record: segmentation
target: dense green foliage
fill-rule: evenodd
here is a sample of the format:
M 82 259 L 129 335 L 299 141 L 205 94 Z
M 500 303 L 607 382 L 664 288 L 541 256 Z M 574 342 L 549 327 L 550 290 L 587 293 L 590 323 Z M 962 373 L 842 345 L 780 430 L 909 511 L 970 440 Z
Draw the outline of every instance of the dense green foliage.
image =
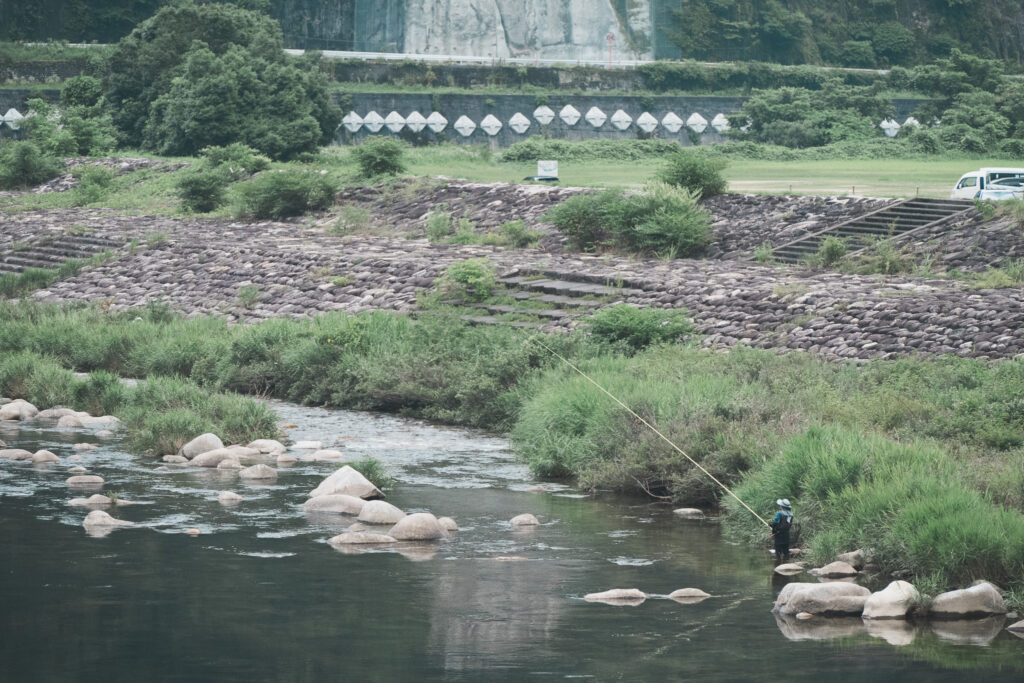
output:
M 636 160 L 679 152 L 680 146 L 676 141 L 651 139 L 647 140 L 624 140 L 596 139 L 576 142 L 572 141 L 532 136 L 523 141 L 514 143 L 502 152 L 500 156 L 501 161 L 512 162 L 534 161 L 548 159 L 557 159 L 563 161 L 606 160 Z
M 280 219 L 300 215 L 308 211 L 323 210 L 332 204 L 337 189 L 329 178 L 319 172 L 300 169 L 275 170 L 267 171 L 256 176 L 250 180 L 237 185 L 236 189 L 238 200 L 235 212 L 243 216 L 259 219 Z
M 28 136 L 43 152 L 57 157 L 76 156 L 99 156 L 110 152 L 116 145 L 115 131 L 111 119 L 103 111 L 100 101 L 96 100 L 91 105 L 71 104 L 57 108 L 39 97 L 28 100 L 30 114 L 22 121 L 22 127 Z M 90 95 L 81 91 L 77 94 L 87 100 Z
M 668 184 L 684 188 L 692 192 L 699 198 L 706 198 L 720 194 L 726 190 L 727 182 L 722 173 L 727 165 L 726 160 L 719 158 L 711 158 L 685 151 L 680 151 L 668 157 L 665 166 L 659 174 L 659 178 Z
M 1024 51 L 1015 28 L 1024 19 L 1024 11 L 1015 0 L 874 0 L 867 2 L 844 0 L 822 3 L 811 0 L 681 0 L 674 11 L 675 23 L 667 32 L 685 57 L 707 60 L 758 60 L 794 64 L 827 64 L 867 68 L 924 63 L 957 47 L 984 57 L 1000 59 L 1020 65 L 1024 62 Z
M 606 190 L 601 192 L 576 195 L 549 210 L 546 217 L 567 236 L 574 247 L 586 251 L 610 248 L 645 254 L 656 254 L 674 258 L 699 254 L 710 240 L 710 218 L 708 212 L 697 204 L 695 193 L 659 182 L 648 184 L 643 193 L 627 196 L 618 190 Z
M 60 175 L 64 167 L 62 162 L 52 155 L 44 152 L 31 140 L 0 143 L 0 189 L 16 189 L 34 186 Z
M 361 145 L 352 148 L 351 153 L 358 164 L 361 176 L 366 179 L 373 178 L 383 175 L 396 175 L 402 173 L 406 170 L 403 158 L 404 146 L 399 141 L 385 137 L 367 138 Z
M 243 179 L 267 168 L 270 163 L 269 159 L 242 143 L 233 143 L 223 147 L 216 146 L 204 148 L 200 153 L 202 158 L 199 163 L 180 174 L 176 182 L 176 194 L 187 211 L 199 213 L 213 211 L 226 201 L 228 185 L 232 182 Z
M 300 59 L 289 58 L 283 51 L 280 28 L 269 16 L 226 4 L 198 4 L 185 0 L 165 7 L 119 42 L 109 61 L 104 86 L 105 100 L 124 144 L 168 154 L 192 154 L 207 146 L 242 142 L 275 159 L 286 159 L 310 152 L 331 139 L 342 115 L 328 97 L 326 80 L 317 68 L 319 56 L 312 54 Z
M 483 301 L 490 296 L 496 283 L 496 270 L 493 264 L 482 258 L 475 258 L 455 263 L 448 267 L 437 283 L 438 288 L 442 295 L 456 297 L 469 301 Z
M 619 304 L 599 311 L 588 318 L 592 334 L 597 338 L 611 345 L 622 342 L 629 351 L 641 350 L 655 344 L 676 342 L 693 332 L 694 328 L 686 311 L 682 309 L 673 309 L 639 308 L 626 304 Z

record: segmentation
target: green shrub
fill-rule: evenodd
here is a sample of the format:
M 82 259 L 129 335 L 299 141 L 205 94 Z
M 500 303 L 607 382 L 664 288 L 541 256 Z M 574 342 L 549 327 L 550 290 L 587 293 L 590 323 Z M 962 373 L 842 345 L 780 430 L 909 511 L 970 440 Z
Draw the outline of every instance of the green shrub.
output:
M 577 194 L 547 211 L 546 218 L 561 232 L 568 238 L 571 247 L 584 251 L 591 251 L 609 244 L 613 227 L 623 199 L 623 193 L 619 190 L 605 190 L 600 192 Z
M 102 84 L 100 80 L 91 76 L 75 76 L 65 81 L 61 90 L 60 99 L 62 107 L 72 107 L 77 106 L 92 107 L 98 104 L 102 95 Z
M 727 182 L 721 173 L 728 163 L 723 159 L 711 158 L 695 155 L 685 151 L 681 151 L 669 157 L 666 165 L 659 174 L 660 179 L 668 184 L 684 188 L 696 194 L 698 198 L 705 198 L 720 194 L 726 190 Z
M 761 263 L 771 263 L 775 260 L 773 248 L 769 242 L 764 242 L 753 250 L 753 257 L 756 262 Z
M 427 214 L 426 221 L 426 233 L 427 237 L 430 242 L 441 242 L 446 240 L 452 233 L 452 222 L 451 215 L 442 205 L 434 208 Z
M 816 255 L 818 262 L 824 267 L 830 267 L 836 264 L 844 258 L 848 249 L 846 240 L 830 235 L 823 240 L 818 249 Z
M 621 304 L 600 310 L 590 317 L 591 333 L 600 340 L 610 343 L 622 342 L 634 352 L 658 343 L 671 343 L 693 332 L 693 326 L 685 310 L 668 310 L 652 308 L 639 308 L 626 304 Z
M 371 178 L 383 175 L 396 175 L 405 172 L 404 151 L 404 145 L 398 141 L 387 137 L 372 137 L 365 140 L 361 145 L 352 148 L 352 153 L 359 167 L 361 178 Z
M 12 142 L 0 143 L 0 189 L 21 189 L 41 184 L 57 176 L 63 171 L 64 165 L 58 158 L 43 152 L 33 141 L 16 141 Z
M 498 160 L 504 162 L 523 162 L 550 159 L 558 159 L 563 161 L 614 160 L 621 160 L 625 161 L 658 158 L 678 152 L 681 148 L 678 142 L 671 140 L 652 139 L 646 140 L 619 140 L 599 139 L 583 141 L 570 141 L 538 136 L 532 136 L 523 141 L 515 143 L 503 151 Z
M 78 185 L 74 189 L 76 205 L 83 206 L 101 201 L 109 194 L 115 178 L 114 172 L 108 168 L 92 164 L 81 164 L 73 169 L 72 174 L 78 181 Z
M 204 213 L 212 211 L 223 205 L 230 180 L 230 176 L 222 167 L 212 168 L 193 168 L 187 169 L 180 174 L 175 185 L 175 192 L 185 210 L 196 213 Z
M 213 146 L 202 149 L 199 154 L 203 159 L 203 167 L 209 170 L 221 170 L 233 181 L 237 181 L 260 172 L 268 168 L 270 160 L 256 150 L 242 143 L 235 142 L 225 146 Z
M 320 173 L 293 169 L 278 171 L 267 171 L 258 175 L 252 179 L 238 185 L 238 203 L 235 210 L 238 215 L 260 219 L 279 219 L 300 215 L 306 212 L 326 209 L 333 201 L 336 188 L 329 179 Z
M 509 245 L 516 248 L 523 248 L 534 244 L 538 242 L 540 238 L 540 233 L 528 229 L 522 220 L 505 221 L 499 228 L 501 234 L 506 240 Z
M 469 301 L 483 301 L 489 297 L 496 283 L 496 273 L 494 265 L 484 258 L 475 258 L 451 264 L 439 280 L 438 285 L 440 291 L 447 296 L 457 296 Z

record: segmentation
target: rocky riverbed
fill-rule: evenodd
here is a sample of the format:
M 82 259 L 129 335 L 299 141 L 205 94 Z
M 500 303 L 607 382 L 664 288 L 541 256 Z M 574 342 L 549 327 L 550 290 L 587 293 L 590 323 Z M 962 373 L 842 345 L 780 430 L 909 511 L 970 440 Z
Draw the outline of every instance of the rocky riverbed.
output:
M 1024 294 L 1021 289 L 973 290 L 961 280 L 855 275 L 758 264 L 740 258 L 763 242 L 780 243 L 881 206 L 888 200 L 839 198 L 726 195 L 708 203 L 715 216 L 715 240 L 706 259 L 665 261 L 567 252 L 559 235 L 542 221 L 545 209 L 581 189 L 436 180 L 409 192 L 365 188 L 342 193 L 339 204 L 358 203 L 370 209 L 373 224 L 363 234 L 333 235 L 337 213 L 289 222 L 246 222 L 217 219 L 127 215 L 107 210 L 66 209 L 0 214 L 3 227 L 0 249 L 73 230 L 137 243 L 101 265 L 31 295 L 42 302 L 97 301 L 117 311 L 160 301 L 188 315 L 212 314 L 243 322 L 280 316 L 303 317 L 328 311 L 417 310 L 417 300 L 453 262 L 485 256 L 505 275 L 541 275 L 559 282 L 610 284 L 623 289 L 599 302 L 689 309 L 708 347 L 723 348 L 739 344 L 785 350 L 804 350 L 835 359 L 945 354 L 1000 359 L 1024 353 Z M 907 247 L 937 254 L 934 261 L 977 268 L 1023 252 L 1024 235 L 1006 222 L 970 219 L 966 224 L 914 237 Z M 456 216 L 470 218 L 483 231 L 517 218 L 547 235 L 535 249 L 429 243 L 424 236 L 425 214 L 442 205 Z M 579 325 L 581 318 L 568 316 L 544 324 L 551 331 Z

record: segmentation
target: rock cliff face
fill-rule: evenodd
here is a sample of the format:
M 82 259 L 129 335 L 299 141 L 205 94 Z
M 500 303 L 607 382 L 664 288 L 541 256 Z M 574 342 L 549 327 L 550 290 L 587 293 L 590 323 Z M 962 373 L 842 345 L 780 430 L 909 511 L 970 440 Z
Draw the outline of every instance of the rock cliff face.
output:
M 613 57 L 617 59 L 651 58 L 653 54 L 653 0 L 392 0 L 376 2 L 366 0 L 274 0 L 274 14 L 281 22 L 288 43 L 295 46 L 328 49 L 479 56 L 504 58 L 515 57 L 574 60 L 604 60 L 608 54 L 607 34 L 614 33 Z

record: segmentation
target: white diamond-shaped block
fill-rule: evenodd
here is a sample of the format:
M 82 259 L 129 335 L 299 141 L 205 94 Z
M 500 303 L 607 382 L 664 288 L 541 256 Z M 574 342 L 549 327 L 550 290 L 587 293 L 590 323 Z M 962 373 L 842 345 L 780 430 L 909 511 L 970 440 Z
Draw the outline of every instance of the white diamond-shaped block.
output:
M 699 134 L 704 132 L 708 125 L 707 119 L 695 112 L 687 119 L 686 124 L 688 128 Z
M 728 118 L 723 113 L 719 113 L 711 120 L 711 125 L 714 130 L 719 133 L 723 133 L 730 129 Z
M 426 119 L 427 126 L 435 133 L 440 133 L 448 126 L 448 120 L 438 112 L 434 111 Z
M 901 127 L 899 123 L 892 119 L 887 118 L 880 123 L 879 126 L 884 132 L 887 137 L 895 137 Z
M 509 120 L 509 126 L 516 134 L 523 134 L 530 128 L 531 124 L 530 120 L 520 112 L 516 112 Z
M 661 122 L 662 126 L 671 133 L 677 133 L 682 127 L 684 123 L 682 119 L 673 112 L 670 112 L 664 116 Z
M 13 130 L 18 130 L 20 127 L 20 122 L 25 118 L 18 110 L 11 108 L 2 116 L 2 121 Z
M 385 119 L 379 115 L 376 111 L 372 110 L 363 118 L 363 125 L 370 131 L 374 133 L 379 132 L 385 123 Z
M 636 122 L 637 126 L 645 133 L 651 133 L 658 127 L 658 121 L 654 116 L 647 112 L 643 112 L 637 119 Z
M 565 105 L 559 113 L 559 117 L 566 125 L 573 126 L 580 120 L 581 116 L 580 112 L 571 105 Z
M 418 111 L 412 111 L 405 119 L 405 124 L 412 132 L 417 133 L 423 130 L 427 123 L 427 119 L 421 115 Z
M 632 117 L 622 110 L 619 109 L 611 115 L 610 121 L 615 128 L 621 131 L 627 130 L 632 123 Z
M 463 115 L 458 118 L 453 126 L 458 133 L 465 137 L 467 137 L 473 133 L 477 126 L 471 119 L 464 115 Z
M 589 109 L 585 117 L 586 121 L 595 128 L 599 128 L 604 124 L 607 119 L 607 115 L 600 109 L 595 106 Z
M 543 105 L 536 108 L 533 113 L 533 117 L 542 125 L 548 125 L 555 117 L 555 113 L 547 106 Z
M 358 131 L 363 125 L 363 118 L 353 111 L 351 111 L 343 117 L 342 124 L 349 132 L 354 133 Z
M 391 132 L 396 133 L 400 132 L 405 126 L 405 118 L 396 111 L 391 111 L 384 120 L 386 126 Z
M 909 116 L 902 125 L 905 127 L 910 126 L 917 128 L 919 128 L 921 124 L 917 119 L 912 116 Z
M 480 127 L 490 136 L 496 135 L 501 129 L 503 125 L 499 119 L 489 113 L 481 122 Z

